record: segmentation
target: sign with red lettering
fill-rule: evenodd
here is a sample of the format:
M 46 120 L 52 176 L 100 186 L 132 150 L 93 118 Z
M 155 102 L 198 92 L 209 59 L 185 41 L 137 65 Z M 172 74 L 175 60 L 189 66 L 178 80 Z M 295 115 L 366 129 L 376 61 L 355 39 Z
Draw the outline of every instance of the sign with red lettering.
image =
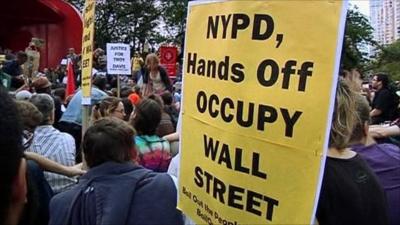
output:
M 176 76 L 176 72 L 177 54 L 177 47 L 171 46 L 161 46 L 160 51 L 160 64 L 166 69 L 169 76 L 171 77 L 175 77 Z

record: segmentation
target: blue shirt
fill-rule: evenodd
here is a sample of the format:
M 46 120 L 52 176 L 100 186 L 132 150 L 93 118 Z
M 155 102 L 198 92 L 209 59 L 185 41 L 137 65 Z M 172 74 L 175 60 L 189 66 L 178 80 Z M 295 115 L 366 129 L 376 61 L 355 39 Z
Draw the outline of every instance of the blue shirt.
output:
M 74 123 L 78 125 L 82 125 L 82 90 L 79 90 L 73 97 L 68 105 L 67 109 L 66 110 L 63 114 L 59 122 L 63 121 L 62 122 Z M 91 105 L 94 105 L 98 103 L 104 98 L 108 96 L 106 93 L 95 87 L 92 87 L 91 94 Z

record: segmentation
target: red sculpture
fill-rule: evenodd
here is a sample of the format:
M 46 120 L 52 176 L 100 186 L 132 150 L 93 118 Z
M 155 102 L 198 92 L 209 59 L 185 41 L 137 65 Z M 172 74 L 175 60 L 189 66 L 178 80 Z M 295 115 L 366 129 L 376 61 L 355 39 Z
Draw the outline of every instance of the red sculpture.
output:
M 62 0 L 0 0 L 0 46 L 15 51 L 25 50 L 33 37 L 44 40 L 44 44 L 40 51 L 40 68 L 53 68 L 60 64 L 61 59 L 66 55 L 68 49 L 72 47 L 76 49 L 77 53 L 80 53 L 82 36 L 82 18 L 78 10 L 68 3 Z

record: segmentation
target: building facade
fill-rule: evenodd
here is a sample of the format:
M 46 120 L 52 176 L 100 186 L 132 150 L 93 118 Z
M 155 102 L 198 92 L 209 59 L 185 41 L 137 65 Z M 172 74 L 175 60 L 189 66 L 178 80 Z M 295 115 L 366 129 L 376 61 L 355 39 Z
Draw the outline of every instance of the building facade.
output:
M 370 13 L 371 25 L 374 29 L 374 39 L 380 44 L 385 45 L 390 44 L 400 38 L 400 0 L 370 0 Z

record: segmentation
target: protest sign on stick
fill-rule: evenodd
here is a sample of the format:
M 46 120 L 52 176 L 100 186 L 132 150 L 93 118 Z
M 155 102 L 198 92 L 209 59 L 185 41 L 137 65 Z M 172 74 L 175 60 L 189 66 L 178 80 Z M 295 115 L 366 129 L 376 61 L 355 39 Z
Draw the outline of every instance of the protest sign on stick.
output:
M 128 44 L 116 43 L 107 43 L 107 72 L 108 74 L 117 75 L 131 75 L 131 70 L 130 51 L 130 47 Z
M 309 224 L 314 218 L 323 171 L 333 108 L 346 12 L 347 1 L 208 1 L 197 2 L 189 4 L 183 69 L 184 73 L 181 139 L 181 161 L 179 195 L 179 207 L 198 224 Z
M 82 105 L 91 105 L 91 81 L 93 62 L 93 42 L 94 36 L 95 14 L 95 10 L 96 0 L 86 0 L 84 9 L 83 14 L 83 20 L 84 18 L 83 24 L 82 49 L 82 73 L 81 77 L 82 91 Z
M 82 136 L 86 131 L 89 126 L 90 113 L 91 101 L 91 84 L 93 61 L 93 44 L 94 36 L 95 14 L 95 10 L 96 0 L 85 0 L 85 6 L 83 12 L 83 23 L 82 46 L 82 68 L 81 77 L 82 99 Z
M 116 43 L 107 43 L 107 72 L 108 74 L 117 75 L 117 97 L 120 97 L 120 75 L 131 75 L 131 70 L 130 51 L 130 47 L 128 44 Z

